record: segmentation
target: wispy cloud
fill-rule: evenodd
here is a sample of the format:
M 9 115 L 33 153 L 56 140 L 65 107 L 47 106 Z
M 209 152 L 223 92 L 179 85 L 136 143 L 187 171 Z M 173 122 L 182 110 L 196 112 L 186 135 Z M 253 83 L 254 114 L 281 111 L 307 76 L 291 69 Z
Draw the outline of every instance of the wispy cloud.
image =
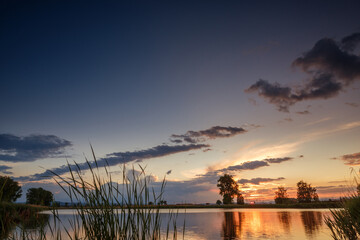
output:
M 355 166 L 360 165 L 360 152 L 356 153 L 355 153 L 343 155 L 342 156 L 333 158 L 334 159 L 339 159 L 343 161 L 345 165 Z
M 352 190 L 349 186 L 345 185 L 338 185 L 336 186 L 317 186 L 316 188 L 318 193 L 322 195 L 319 195 L 325 197 L 325 196 L 329 197 L 333 197 L 335 193 L 337 195 L 343 196 L 347 194 Z
M 297 114 L 304 115 L 309 114 L 311 113 L 307 110 L 303 110 L 305 111 L 300 111 L 296 112 Z
M 148 149 L 130 152 L 116 152 L 106 155 L 106 157 L 98 159 L 96 165 L 95 162 L 90 162 L 90 166 L 95 168 L 97 164 L 98 167 L 111 166 L 127 163 L 135 161 L 142 161 L 148 159 L 162 157 L 182 152 L 185 152 L 210 147 L 206 144 L 189 144 L 187 145 L 177 145 L 173 146 L 167 145 L 161 145 Z M 22 181 L 35 181 L 52 178 L 54 175 L 53 173 L 60 175 L 64 174 L 69 172 L 69 166 L 64 165 L 59 167 L 48 170 L 41 173 L 22 177 L 18 177 L 17 180 Z M 78 163 L 77 166 L 75 164 L 71 164 L 70 167 L 72 170 L 76 170 L 78 166 L 82 171 L 89 169 L 89 163 Z
M 304 142 L 309 141 L 315 140 L 316 139 L 327 135 L 332 134 L 343 131 L 346 131 L 355 128 L 360 127 L 360 121 L 355 121 L 353 122 L 346 123 L 330 128 L 326 128 L 314 131 L 310 133 L 305 134 L 302 138 Z
M 243 184 L 250 184 L 259 185 L 260 183 L 264 183 L 278 181 L 286 179 L 284 177 L 274 178 L 265 178 L 257 177 L 259 178 L 246 179 L 242 179 L 238 180 L 238 183 Z
M 193 130 L 188 131 L 184 134 L 175 134 L 171 135 L 171 141 L 177 143 L 185 142 L 192 143 L 202 142 L 209 139 L 222 138 L 232 137 L 233 136 L 247 132 L 248 131 L 241 127 L 232 127 L 214 126 L 208 129 L 197 131 L 191 131 Z
M 200 149 L 206 152 L 211 150 L 210 145 L 206 144 L 202 144 L 198 143 L 210 139 L 231 137 L 248 131 L 241 127 L 229 127 L 215 126 L 208 129 L 197 131 L 189 131 L 184 134 L 180 135 L 175 134 L 171 135 L 170 141 L 178 145 L 166 144 L 160 145 L 155 147 L 143 150 L 128 152 L 115 152 L 108 154 L 104 157 L 97 160 L 97 166 L 102 167 L 106 165 L 112 166 L 123 163 L 127 163 L 135 161 L 142 161 L 148 159 L 162 157 L 177 153 Z M 69 167 L 64 165 L 56 168 L 49 169 L 41 173 L 35 174 L 30 176 L 18 177 L 18 181 L 37 181 L 43 179 L 47 179 L 52 177 L 54 173 L 61 175 L 69 172 Z M 79 163 L 77 166 L 82 170 L 90 169 L 87 163 Z M 59 142 L 66 146 L 72 144 L 69 142 L 64 140 L 66 142 Z M 75 164 L 69 166 L 73 170 L 77 168 Z M 43 149 L 47 149 L 54 146 L 51 146 L 47 148 L 43 147 L 41 153 L 47 152 Z M 54 141 L 55 136 L 46 136 Z M 90 166 L 95 167 L 95 162 L 91 162 Z M 248 125 L 254 128 L 260 127 L 255 125 Z M 182 143 L 188 143 L 186 144 L 179 145 Z M 36 135 L 36 139 L 40 138 Z M 8 146 L 5 143 L 4 146 Z M 55 153 L 59 153 L 59 150 Z M 28 141 L 27 137 L 25 140 Z
M 360 105 L 359 104 L 351 102 L 346 102 L 345 104 L 352 107 L 356 108 Z
M 360 57 L 353 52 L 360 41 L 359 38 L 360 33 L 355 33 L 351 35 L 343 38 L 341 42 L 337 42 L 333 39 L 328 38 L 324 38 L 318 41 L 311 50 L 306 52 L 292 63 L 293 67 L 298 67 L 306 73 L 310 75 L 310 77 L 305 84 L 301 84 L 295 88 L 286 86 L 282 86 L 278 83 L 271 83 L 266 80 L 260 79 L 244 91 L 247 92 L 255 92 L 272 104 L 276 105 L 278 110 L 284 112 L 288 112 L 290 107 L 296 103 L 304 100 L 325 99 L 331 98 L 336 96 L 347 86 L 360 79 Z
M 281 158 L 267 158 L 262 160 L 248 161 L 238 165 L 230 166 L 221 170 L 222 171 L 224 172 L 229 171 L 235 171 L 248 170 L 252 170 L 261 167 L 265 166 L 269 166 L 269 163 L 280 163 L 286 161 L 292 160 L 294 158 L 290 157 L 285 157 Z
M 303 126 L 309 126 L 318 124 L 324 122 L 331 120 L 333 118 L 327 117 L 325 118 L 324 118 L 311 122 L 308 123 Z
M 31 162 L 40 159 L 58 157 L 63 154 L 66 147 L 72 146 L 71 142 L 53 135 L 31 135 L 23 137 L 16 136 L 11 134 L 0 134 L 0 160 L 10 162 Z

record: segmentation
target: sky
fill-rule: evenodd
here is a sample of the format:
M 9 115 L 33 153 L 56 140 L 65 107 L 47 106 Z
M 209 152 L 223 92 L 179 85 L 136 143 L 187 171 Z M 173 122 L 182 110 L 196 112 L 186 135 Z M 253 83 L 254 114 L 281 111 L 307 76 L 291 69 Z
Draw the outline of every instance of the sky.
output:
M 296 182 L 303 180 L 315 187 L 321 199 L 336 198 L 345 194 L 353 183 L 353 170 L 358 171 L 360 163 L 360 26 L 360 1 L 122 1 L 17 1 L 3 0 L 0 6 L 0 175 L 10 176 L 22 185 L 23 195 L 18 201 L 25 201 L 26 189 L 33 187 L 42 187 L 53 192 L 56 201 L 67 201 L 66 196 L 52 179 L 51 171 L 65 177 L 69 174 L 68 161 L 72 169 L 77 162 L 85 173 L 89 173 L 85 158 L 92 159 L 90 143 L 101 167 L 108 163 L 115 182 L 121 182 L 121 167 L 144 166 L 155 187 L 166 177 L 165 196 L 169 203 L 214 203 L 221 197 L 216 186 L 218 178 L 225 173 L 232 175 L 239 184 L 246 201 L 271 201 L 278 186 L 286 187 L 291 198 L 296 196 Z

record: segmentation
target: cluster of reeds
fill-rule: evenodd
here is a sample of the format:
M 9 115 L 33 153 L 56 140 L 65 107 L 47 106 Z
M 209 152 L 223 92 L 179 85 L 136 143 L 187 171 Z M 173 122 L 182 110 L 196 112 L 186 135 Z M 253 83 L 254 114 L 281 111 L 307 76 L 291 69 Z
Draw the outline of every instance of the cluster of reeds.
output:
M 331 210 L 331 217 L 326 218 L 325 222 L 331 231 L 333 239 L 339 240 L 342 239 L 346 239 L 353 240 L 360 239 L 360 193 L 359 189 L 360 183 L 360 175 L 353 171 L 355 175 L 354 180 L 355 183 L 358 188 L 358 191 L 350 192 L 348 196 L 343 199 L 342 204 L 343 209 L 335 210 Z
M 24 204 L 17 204 L 6 202 L 0 202 L 0 239 L 26 239 L 30 240 L 33 239 L 40 240 L 45 239 L 45 232 L 44 230 L 47 224 L 49 217 L 48 215 L 38 214 L 37 212 L 45 209 L 41 208 L 34 207 Z
M 178 231 L 176 221 L 178 213 L 168 209 L 166 213 L 161 213 L 160 204 L 164 202 L 165 177 L 156 190 L 152 186 L 151 178 L 145 174 L 145 169 L 139 166 L 140 171 L 133 169 L 127 170 L 124 164 L 122 171 L 120 183 L 114 182 L 108 164 L 99 166 L 93 150 L 91 147 L 93 157 L 93 161 L 86 160 L 90 174 L 86 176 L 77 163 L 71 164 L 68 163 L 69 177 L 64 177 L 53 172 L 55 181 L 59 185 L 69 198 L 74 211 L 72 218 L 68 219 L 64 223 L 61 214 L 55 206 L 51 209 L 52 215 L 51 220 L 47 220 L 45 225 L 31 227 L 20 224 L 11 230 L 13 234 L 7 234 L 3 238 L 11 240 L 20 239 L 31 239 L 35 240 L 56 239 L 67 239 L 76 240 L 80 239 L 99 240 L 140 240 L 177 239 Z M 185 232 L 185 221 L 182 231 L 183 239 Z
M 70 199 L 71 203 L 76 206 L 74 217 L 70 222 L 71 229 L 64 229 L 68 239 L 99 239 L 103 240 L 126 239 L 162 239 L 177 238 L 176 218 L 178 214 L 171 211 L 168 212 L 167 222 L 163 223 L 159 205 L 163 200 L 165 184 L 165 177 L 163 180 L 159 189 L 156 191 L 150 185 L 150 177 L 145 174 L 145 170 L 140 166 L 141 171 L 137 171 L 133 168 L 128 172 L 125 166 L 122 167 L 122 179 L 121 183 L 114 183 L 108 165 L 99 167 L 93 149 L 92 150 L 94 161 L 90 163 L 86 158 L 86 162 L 91 173 L 90 178 L 85 178 L 79 166 L 75 163 L 75 169 L 68 164 L 69 173 L 71 177 L 66 178 L 54 173 L 56 181 Z M 63 225 L 56 209 L 53 210 L 54 222 L 50 229 L 52 237 L 56 239 L 62 238 L 61 233 L 59 236 L 59 224 Z M 100 175 L 100 171 L 105 173 Z M 160 231 L 165 228 L 166 230 Z

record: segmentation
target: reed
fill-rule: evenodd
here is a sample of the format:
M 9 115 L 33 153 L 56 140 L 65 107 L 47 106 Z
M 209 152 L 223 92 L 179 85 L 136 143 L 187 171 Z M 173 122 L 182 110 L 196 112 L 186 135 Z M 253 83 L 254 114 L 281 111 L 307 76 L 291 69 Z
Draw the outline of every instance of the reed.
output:
M 337 210 L 331 210 L 331 217 L 327 217 L 325 220 L 326 225 L 328 226 L 332 233 L 333 239 L 339 240 L 346 239 L 353 240 L 360 239 L 360 192 L 353 191 L 349 193 L 347 197 L 346 196 L 342 202 L 343 209 Z M 360 186 L 360 179 L 359 175 L 354 171 L 351 172 L 355 174 L 354 181 L 356 186 Z
M 107 163 L 103 166 L 99 166 L 93 148 L 91 147 L 93 162 L 85 159 L 89 169 L 90 175 L 85 176 L 77 163 L 71 164 L 67 163 L 69 173 L 69 177 L 64 177 L 52 172 L 55 181 L 62 189 L 70 199 L 71 205 L 75 206 L 75 213 L 68 223 L 63 221 L 57 207 L 53 206 L 52 211 L 52 221 L 47 220 L 45 224 L 31 228 L 25 227 L 22 223 L 17 225 L 15 230 L 12 228 L 12 234 L 3 235 L 0 239 L 18 240 L 23 239 L 39 240 L 52 239 L 66 239 L 77 240 L 81 239 L 98 240 L 143 240 L 178 239 L 178 230 L 176 220 L 179 212 L 169 209 L 165 214 L 160 211 L 160 203 L 164 202 L 164 192 L 166 184 L 165 176 L 161 183 L 159 189 L 154 189 L 151 184 L 151 178 L 145 174 L 145 168 L 139 166 L 142 171 L 138 171 L 133 168 L 129 170 L 123 165 L 122 170 L 121 183 L 114 183 L 109 167 Z M 182 235 L 184 240 L 185 230 L 185 220 Z
M 145 174 L 145 169 L 140 166 L 141 171 L 137 171 L 133 168 L 129 171 L 123 165 L 122 172 L 122 184 L 114 183 L 109 168 L 109 164 L 99 167 L 94 151 L 91 146 L 93 159 L 92 163 L 86 159 L 90 173 L 90 178 L 85 178 L 81 171 L 79 165 L 75 163 L 75 169 L 68 163 L 70 177 L 66 178 L 54 173 L 55 180 L 67 195 L 73 205 L 77 205 L 75 209 L 76 213 L 70 223 L 73 229 L 65 229 L 66 234 L 68 239 L 99 239 L 103 240 L 126 239 L 132 239 L 136 240 L 145 239 L 177 239 L 177 232 L 176 221 L 177 213 L 169 209 L 168 216 L 168 221 L 164 223 L 160 211 L 160 207 L 151 208 L 143 207 L 150 205 L 150 202 L 157 206 L 163 201 L 164 191 L 166 185 L 165 176 L 158 191 L 150 186 L 151 182 L 149 177 Z M 53 238 L 56 239 L 63 237 L 58 234 L 62 224 L 57 209 L 53 209 L 54 222 L 53 226 L 50 230 Z M 165 223 L 166 231 L 160 231 Z M 100 171 L 105 172 L 102 176 Z

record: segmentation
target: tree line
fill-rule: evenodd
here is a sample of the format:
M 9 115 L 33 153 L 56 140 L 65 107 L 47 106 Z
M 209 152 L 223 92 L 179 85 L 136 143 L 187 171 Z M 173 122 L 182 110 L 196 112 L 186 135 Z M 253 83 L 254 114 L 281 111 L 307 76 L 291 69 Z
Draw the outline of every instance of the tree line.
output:
M 219 178 L 217 182 L 217 186 L 219 189 L 219 193 L 223 198 L 222 202 L 219 200 L 217 200 L 216 204 L 232 204 L 235 197 L 236 197 L 236 204 L 244 204 L 244 198 L 239 188 L 239 184 L 234 180 L 232 175 L 225 174 Z M 317 195 L 316 188 L 305 182 L 301 180 L 297 184 L 297 201 L 300 203 L 304 203 L 315 202 L 319 201 L 318 193 Z M 281 204 L 290 203 L 291 199 L 288 197 L 287 190 L 283 187 L 279 187 L 274 193 L 275 195 L 274 199 L 276 204 Z M 359 184 L 358 189 L 360 195 L 360 186 Z
M 0 202 L 14 202 L 19 198 L 22 196 L 22 191 L 21 187 L 18 182 L 7 176 L 0 176 Z M 41 188 L 31 188 L 27 190 L 26 197 L 26 203 L 31 204 L 37 205 L 50 206 L 54 200 L 53 194 L 51 192 L 44 189 L 40 187 Z

